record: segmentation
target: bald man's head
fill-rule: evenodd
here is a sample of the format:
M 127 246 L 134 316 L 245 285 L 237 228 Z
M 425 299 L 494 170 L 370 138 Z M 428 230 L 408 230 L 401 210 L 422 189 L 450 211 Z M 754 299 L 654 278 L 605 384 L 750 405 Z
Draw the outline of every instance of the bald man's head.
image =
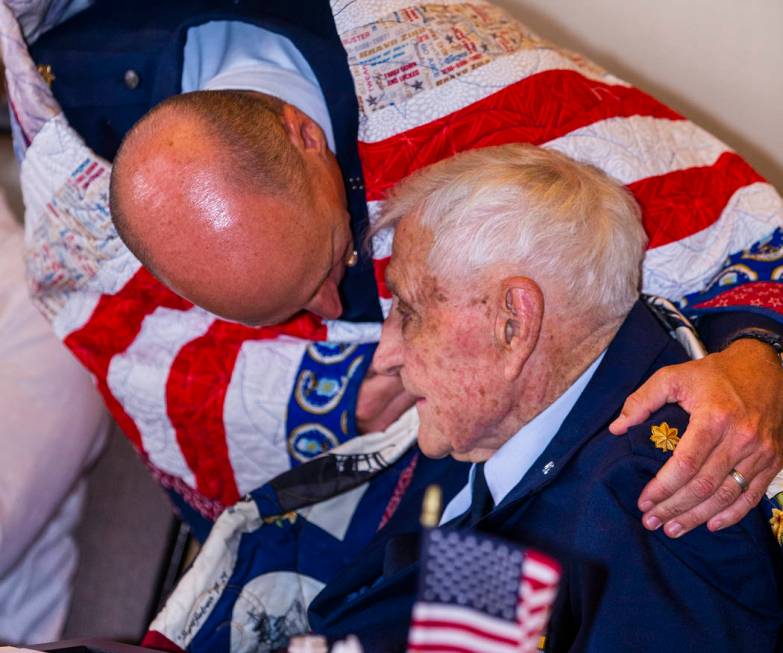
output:
M 328 317 L 337 317 L 341 311 L 336 289 L 344 271 L 343 252 L 351 243 L 341 175 L 319 126 L 297 109 L 269 96 L 241 91 L 200 91 L 170 98 L 151 110 L 127 135 L 115 159 L 111 184 L 111 212 L 117 231 L 128 247 L 156 276 L 182 296 L 225 318 L 252 324 L 269 324 L 285 319 L 304 307 Z

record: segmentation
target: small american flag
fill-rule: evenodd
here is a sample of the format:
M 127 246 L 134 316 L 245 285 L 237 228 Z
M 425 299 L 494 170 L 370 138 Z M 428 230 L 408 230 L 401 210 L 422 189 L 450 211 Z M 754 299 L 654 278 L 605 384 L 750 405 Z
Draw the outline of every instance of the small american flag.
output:
M 414 606 L 407 653 L 524 653 L 536 651 L 554 600 L 560 575 L 560 567 L 554 560 L 535 551 L 522 549 L 494 538 L 469 532 L 434 530 L 425 532 L 418 600 Z

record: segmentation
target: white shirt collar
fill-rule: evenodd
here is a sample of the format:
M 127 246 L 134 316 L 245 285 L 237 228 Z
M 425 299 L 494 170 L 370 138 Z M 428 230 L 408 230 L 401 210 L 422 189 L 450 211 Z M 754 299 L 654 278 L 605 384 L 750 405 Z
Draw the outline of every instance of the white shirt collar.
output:
M 498 505 L 519 482 L 550 443 L 571 411 L 592 377 L 604 356 L 605 350 L 596 359 L 578 378 L 572 385 L 551 404 L 523 427 L 497 450 L 485 463 L 484 470 L 487 483 L 495 504 Z M 442 524 L 465 512 L 470 506 L 475 465 L 470 470 L 467 484 L 450 502 L 445 509 L 440 522 Z

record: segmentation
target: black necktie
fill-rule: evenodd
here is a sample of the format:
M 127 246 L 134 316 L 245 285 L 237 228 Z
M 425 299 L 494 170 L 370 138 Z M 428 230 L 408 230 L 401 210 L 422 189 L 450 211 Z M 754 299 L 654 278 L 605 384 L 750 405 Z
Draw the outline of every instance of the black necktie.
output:
M 469 511 L 469 519 L 467 525 L 469 527 L 473 526 L 484 517 L 490 513 L 494 507 L 494 500 L 488 487 L 484 472 L 484 462 L 476 464 L 473 481 L 471 503 Z

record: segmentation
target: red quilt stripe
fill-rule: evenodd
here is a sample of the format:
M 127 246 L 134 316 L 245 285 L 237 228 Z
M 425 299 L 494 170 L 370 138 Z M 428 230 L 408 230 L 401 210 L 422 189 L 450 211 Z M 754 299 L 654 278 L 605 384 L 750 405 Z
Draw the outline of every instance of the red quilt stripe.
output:
M 118 293 L 101 297 L 89 321 L 81 328 L 74 331 L 65 338 L 64 343 L 97 379 L 97 385 L 112 415 L 137 449 L 143 450 L 140 434 L 136 425 L 110 391 L 107 382 L 108 369 L 112 358 L 126 350 L 138 335 L 144 318 L 160 306 L 181 310 L 188 310 L 193 306 L 161 284 L 145 268 L 140 268 Z
M 259 329 L 222 321 L 215 321 L 204 335 L 189 342 L 182 347 L 172 364 L 166 386 L 166 404 L 169 418 L 176 432 L 177 440 L 187 464 L 194 473 L 198 492 L 225 505 L 232 505 L 240 498 L 229 456 L 224 420 L 224 402 L 239 351 L 244 341 L 270 339 L 283 335 L 312 340 L 323 340 L 326 336 L 326 328 L 320 319 L 309 313 L 303 313 L 284 324 Z
M 783 316 L 783 283 L 771 281 L 760 281 L 758 282 L 750 282 L 731 288 L 711 299 L 694 305 L 694 309 L 711 308 L 752 307 L 763 308 L 777 312 Z
M 683 117 L 638 89 L 592 80 L 575 71 L 553 70 L 530 76 L 462 109 L 436 120 L 375 143 L 359 142 L 367 200 L 381 200 L 387 190 L 404 177 L 416 170 L 465 150 L 514 142 L 541 144 L 602 119 L 639 115 L 679 120 Z
M 641 180 L 628 186 L 642 207 L 644 227 L 649 237 L 648 248 L 658 247 L 694 234 L 708 227 L 718 220 L 727 204 L 736 191 L 747 185 L 765 180 L 752 167 L 734 152 L 726 152 L 711 166 L 691 168 Z
M 385 283 L 385 272 L 391 257 L 387 257 L 385 258 L 373 260 L 374 268 L 374 273 L 379 295 L 382 298 L 389 299 L 393 298 Z
M 148 648 L 171 653 L 185 653 L 185 651 L 166 637 L 161 633 L 154 630 L 150 630 L 145 635 L 141 643 L 141 646 Z

